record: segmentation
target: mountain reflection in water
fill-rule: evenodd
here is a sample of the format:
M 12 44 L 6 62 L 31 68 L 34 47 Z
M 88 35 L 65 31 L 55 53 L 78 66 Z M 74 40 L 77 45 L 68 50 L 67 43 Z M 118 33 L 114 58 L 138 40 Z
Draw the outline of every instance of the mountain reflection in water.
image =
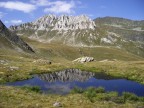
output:
M 91 72 L 82 71 L 78 69 L 67 69 L 62 71 L 51 73 L 45 74 L 37 75 L 37 77 L 45 81 L 50 82 L 54 82 L 58 81 L 65 82 L 78 81 L 83 82 L 88 80 L 94 76 L 95 74 Z
M 144 85 L 140 84 L 136 82 L 125 79 L 116 78 L 105 74 L 106 73 L 94 73 L 90 72 L 82 71 L 78 69 L 67 69 L 62 71 L 50 73 L 45 74 L 41 74 L 33 75 L 35 76 L 31 79 L 21 81 L 11 82 L 10 82 L 5 85 L 20 86 L 28 85 L 31 86 L 39 86 L 41 89 L 43 93 L 63 94 L 67 94 L 75 87 L 79 87 L 85 89 L 89 87 L 104 87 L 106 91 L 116 91 L 120 94 L 123 92 L 129 92 L 134 93 L 139 96 L 144 96 Z

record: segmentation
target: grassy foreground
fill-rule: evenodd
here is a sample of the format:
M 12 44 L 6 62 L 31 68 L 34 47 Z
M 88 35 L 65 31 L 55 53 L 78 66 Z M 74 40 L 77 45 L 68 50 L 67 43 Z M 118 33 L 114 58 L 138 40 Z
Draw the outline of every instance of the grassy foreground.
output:
M 123 104 L 118 104 L 114 102 L 110 101 L 102 100 L 97 100 L 93 102 L 90 101 L 85 95 L 81 94 L 70 94 L 65 96 L 55 95 L 46 95 L 33 92 L 32 92 L 18 88 L 2 86 L 0 86 L 0 108 L 53 108 L 53 104 L 56 102 L 60 102 L 61 103 L 63 108 L 139 108 L 143 107 L 144 103 L 143 102 L 129 101 L 128 101 Z
M 19 80 L 26 79 L 31 77 L 31 74 L 41 73 L 54 72 L 52 71 L 62 70 L 68 68 L 78 68 L 82 70 L 85 70 L 93 72 L 103 72 L 107 74 L 112 76 L 116 76 L 133 80 L 137 81 L 144 84 L 144 61 L 128 61 L 130 62 L 122 61 L 111 61 L 101 62 L 97 61 L 89 63 L 82 64 L 78 63 L 74 63 L 65 60 L 65 62 L 61 63 L 52 63 L 51 65 L 47 64 L 35 63 L 31 62 L 35 59 L 31 59 L 27 58 L 27 60 L 25 59 L 27 61 L 16 60 L 19 62 L 10 62 L 7 66 L 7 68 L 2 68 L 0 79 L 1 83 L 9 81 L 14 81 Z M 76 93 L 67 95 L 66 96 L 54 95 L 46 95 L 29 91 L 25 89 L 18 88 L 6 86 L 0 86 L 0 108 L 52 108 L 54 103 L 56 102 L 60 102 L 61 103 L 63 108 L 117 108 L 141 108 L 144 106 L 144 102 L 142 101 L 127 101 L 124 103 L 116 103 L 112 101 L 100 100 L 96 100 L 93 102 L 83 94 Z M 13 65 L 20 68 L 17 70 L 9 70 L 9 66 L 10 66 Z M 106 94 L 102 94 L 99 96 L 104 96 L 108 95 L 107 93 Z

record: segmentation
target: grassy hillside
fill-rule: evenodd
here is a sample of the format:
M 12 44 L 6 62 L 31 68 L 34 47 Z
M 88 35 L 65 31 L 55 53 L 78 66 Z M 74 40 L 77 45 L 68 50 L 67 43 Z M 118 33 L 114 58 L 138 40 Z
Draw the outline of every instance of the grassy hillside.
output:
M 144 20 L 139 21 L 127 19 L 118 17 L 104 17 L 102 18 L 96 18 L 95 21 L 96 23 L 102 25 L 100 24 L 104 25 L 102 24 L 109 25 L 117 27 L 120 27 L 128 29 L 130 29 L 134 28 L 139 27 L 143 30 L 144 30 L 143 26 L 144 28 Z
M 109 33 L 109 36 L 114 36 L 119 37 L 118 41 L 112 46 L 118 46 L 128 51 L 129 52 L 130 52 L 139 56 L 144 57 L 144 31 L 143 29 L 144 21 L 136 21 L 122 18 L 114 17 L 106 17 L 102 18 L 98 18 L 94 20 L 97 26 L 98 27 L 104 31 Z
M 49 59 L 54 60 L 56 58 L 61 58 L 66 59 L 71 61 L 79 57 L 86 56 L 91 56 L 95 58 L 95 60 L 99 61 L 102 60 L 107 59 L 111 60 L 115 59 L 119 60 L 128 61 L 143 60 L 143 58 L 130 53 L 122 49 L 117 48 L 108 46 L 104 46 L 90 47 L 75 47 L 69 46 L 59 43 L 42 43 L 37 41 L 31 40 L 27 38 L 23 38 L 26 42 L 30 44 L 35 50 L 38 56 L 43 57 L 45 57 Z
M 13 46 L 6 38 L 2 37 L 0 37 L 1 42 L 0 43 L 0 48 L 11 48 L 9 49 L 13 48 Z
M 92 47 L 94 48 L 86 47 L 74 47 L 68 46 L 58 43 L 49 44 L 47 43 L 42 43 L 28 39 L 29 38 L 22 38 L 31 46 L 32 46 L 36 53 L 17 52 L 16 50 L 5 48 L 0 48 L 0 83 L 10 82 L 13 81 L 22 80 L 33 77 L 32 74 L 42 73 L 46 73 L 65 69 L 70 68 L 78 68 L 82 70 L 85 70 L 93 72 L 103 72 L 107 74 L 112 76 L 116 76 L 139 82 L 144 84 L 144 60 L 143 58 L 127 52 L 127 51 L 118 48 L 110 47 Z M 132 108 L 139 107 L 143 106 L 143 98 L 137 98 L 135 95 L 134 99 L 140 99 L 135 101 L 133 100 L 128 100 L 124 102 L 122 101 L 123 97 L 117 97 L 115 93 L 102 93 L 95 96 L 91 94 L 90 95 L 94 101 L 92 101 L 84 94 L 71 94 L 63 96 L 57 95 L 47 95 L 27 90 L 29 89 L 24 89 L 17 87 L 4 86 L 0 85 L 0 107 L 3 108 L 21 107 L 28 108 L 53 108 L 53 104 L 56 102 L 60 102 L 64 108 L 94 108 L 92 107 L 106 108 L 110 107 L 111 108 Z M 90 56 L 94 57 L 95 61 L 90 63 L 80 64 L 82 63 L 73 63 L 72 60 L 84 56 Z M 119 103 L 111 101 L 115 99 L 109 97 L 117 98 Z M 51 60 L 52 64 L 45 62 Z M 43 62 L 39 62 L 40 59 Z

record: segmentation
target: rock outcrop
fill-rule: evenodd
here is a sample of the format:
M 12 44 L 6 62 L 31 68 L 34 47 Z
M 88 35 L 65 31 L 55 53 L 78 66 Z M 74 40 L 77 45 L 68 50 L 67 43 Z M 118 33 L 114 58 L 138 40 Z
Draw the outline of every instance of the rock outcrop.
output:
M 78 58 L 72 61 L 75 62 L 83 63 L 86 62 L 90 62 L 94 61 L 94 58 L 92 57 L 82 57 Z
M 48 15 L 44 16 L 33 22 L 19 25 L 20 26 L 11 26 L 10 29 L 13 30 L 31 29 L 36 30 L 48 30 L 46 31 L 53 30 L 60 30 L 58 31 L 65 30 L 70 30 L 85 29 L 95 29 L 96 25 L 95 25 L 94 21 L 91 20 L 91 19 L 84 15 L 78 16 L 71 16 L 63 15 L 58 17 L 54 15 Z

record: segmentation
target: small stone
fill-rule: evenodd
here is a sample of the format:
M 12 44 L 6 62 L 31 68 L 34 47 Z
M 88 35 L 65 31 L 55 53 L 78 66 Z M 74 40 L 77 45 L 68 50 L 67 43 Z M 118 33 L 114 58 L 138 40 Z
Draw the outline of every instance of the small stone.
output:
M 19 67 L 13 66 L 11 66 L 9 67 L 11 71 L 15 70 L 19 70 Z
M 52 105 L 55 107 L 62 107 L 61 103 L 60 102 L 56 102 Z

